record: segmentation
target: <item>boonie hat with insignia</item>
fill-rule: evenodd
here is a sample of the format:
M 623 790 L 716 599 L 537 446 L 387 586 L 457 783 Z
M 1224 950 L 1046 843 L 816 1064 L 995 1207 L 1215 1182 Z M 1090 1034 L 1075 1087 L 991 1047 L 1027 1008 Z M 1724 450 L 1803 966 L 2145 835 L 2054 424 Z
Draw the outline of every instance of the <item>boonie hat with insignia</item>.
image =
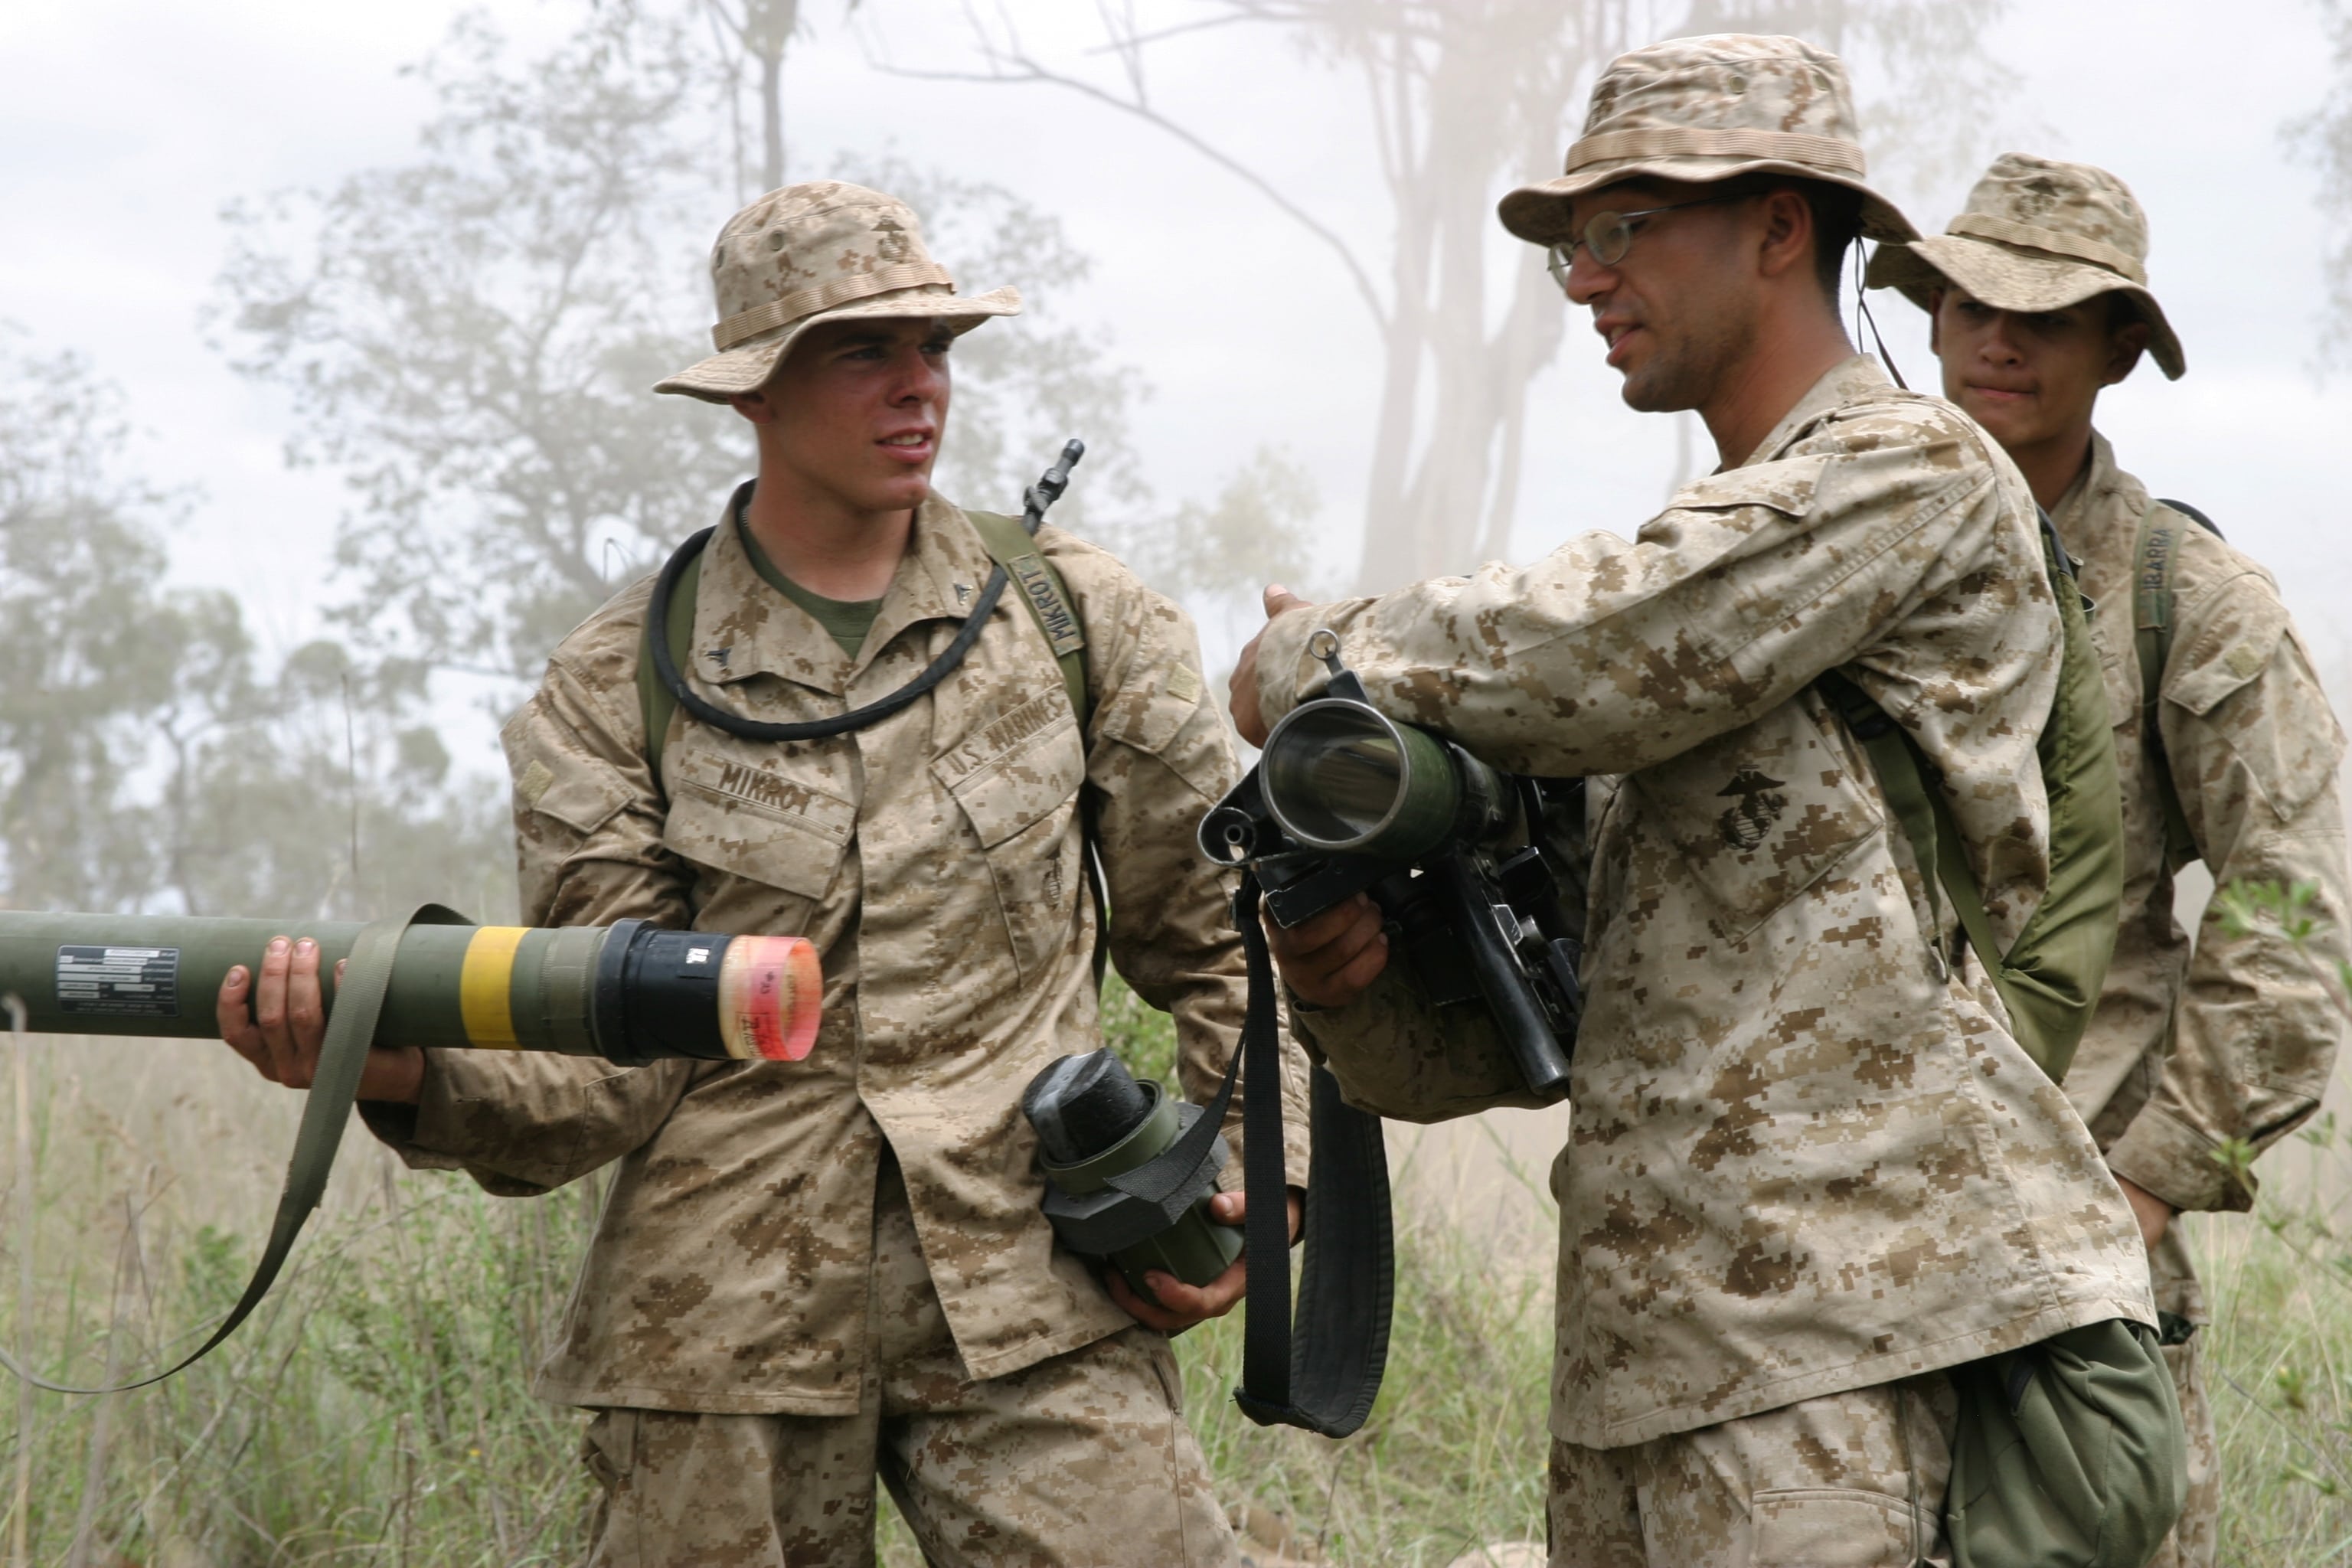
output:
M 1562 175 L 1511 191 L 1499 204 L 1499 217 L 1511 233 L 1541 246 L 1570 240 L 1569 199 L 1615 181 L 1641 177 L 1706 183 L 1765 172 L 1842 185 L 1861 193 L 1863 236 L 1884 242 L 1914 239 L 1918 233 L 1893 204 L 1869 185 L 1848 77 L 1839 57 L 1791 37 L 1718 35 L 1669 40 L 1617 57 L 1596 82 L 1582 134 L 1569 150 Z
M 790 185 L 764 195 L 727 222 L 713 248 L 710 263 L 719 321 L 711 332 L 716 353 L 656 384 L 656 392 L 684 394 L 719 403 L 760 390 L 803 331 L 821 321 L 856 318 L 941 318 L 960 334 L 989 317 L 1019 313 L 1021 299 L 1011 286 L 971 297 L 958 296 L 950 274 L 926 252 L 918 218 L 904 203 L 869 189 L 840 181 Z
M 2182 346 L 2146 282 L 2149 234 L 2145 211 L 2124 182 L 2104 169 L 2011 153 L 1998 157 L 1972 189 L 1965 209 L 1940 236 L 1879 248 L 1865 272 L 1869 288 L 1896 288 L 1923 309 L 1930 308 L 1930 290 L 1951 284 L 1997 310 L 2028 312 L 2053 311 L 2109 291 L 2128 294 L 2150 330 L 2149 353 L 2168 378 L 2179 379 L 2186 371 Z

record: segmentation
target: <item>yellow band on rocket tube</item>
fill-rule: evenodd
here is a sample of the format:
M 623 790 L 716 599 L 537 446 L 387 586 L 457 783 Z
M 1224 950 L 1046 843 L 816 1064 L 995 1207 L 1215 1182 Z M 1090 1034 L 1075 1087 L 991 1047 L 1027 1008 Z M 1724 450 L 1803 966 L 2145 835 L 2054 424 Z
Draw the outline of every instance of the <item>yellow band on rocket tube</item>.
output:
M 475 1048 L 514 1049 L 520 1045 L 510 1009 L 515 954 L 529 929 L 517 926 L 486 926 L 476 929 L 466 949 L 459 978 L 459 1004 L 464 1030 Z

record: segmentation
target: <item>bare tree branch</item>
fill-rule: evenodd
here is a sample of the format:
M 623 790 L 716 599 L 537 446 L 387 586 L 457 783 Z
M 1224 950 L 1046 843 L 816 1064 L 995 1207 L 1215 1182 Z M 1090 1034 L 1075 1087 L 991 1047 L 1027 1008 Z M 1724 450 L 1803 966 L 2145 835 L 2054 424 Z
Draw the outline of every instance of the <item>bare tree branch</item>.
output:
M 1234 15 L 1175 25 L 1149 32 L 1132 31 L 1116 35 L 1108 42 L 1082 51 L 1089 56 L 1118 55 L 1170 38 L 1252 23 L 1257 18 L 1244 15 Z
M 984 42 L 982 50 L 992 68 L 977 72 L 921 69 L 874 59 L 869 62 L 878 71 L 909 79 L 1006 85 L 1041 84 L 1060 87 L 1150 123 L 1246 184 L 1334 251 L 1374 321 L 1385 330 L 1390 314 L 1366 269 L 1346 240 L 1246 164 L 1180 123 L 1142 103 L 1126 99 L 1087 81 L 1049 69 L 1024 53 L 1002 50 Z

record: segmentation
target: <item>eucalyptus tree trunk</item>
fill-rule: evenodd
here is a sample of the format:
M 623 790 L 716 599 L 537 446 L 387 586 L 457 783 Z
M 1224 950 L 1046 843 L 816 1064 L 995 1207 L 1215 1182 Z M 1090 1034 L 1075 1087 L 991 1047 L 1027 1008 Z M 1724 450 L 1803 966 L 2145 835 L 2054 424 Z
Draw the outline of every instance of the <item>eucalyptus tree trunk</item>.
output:
M 1519 501 L 1529 387 L 1556 354 L 1571 311 L 1543 269 L 1539 254 L 1500 229 L 1493 205 L 1505 187 L 1557 172 L 1595 74 L 1618 54 L 1662 37 L 1716 31 L 1797 32 L 1835 49 L 1865 48 L 1881 91 L 1865 114 L 1882 132 L 1874 140 L 1917 155 L 1979 136 L 2008 76 L 1986 58 L 1978 39 L 2003 0 L 1197 0 L 1187 21 L 1148 32 L 1124 13 L 1104 8 L 1118 85 L 1047 65 L 1027 51 L 1012 26 L 975 24 L 984 70 L 903 72 L 939 79 L 1056 85 L 1147 121 L 1251 186 L 1338 256 L 1379 337 L 1382 368 L 1368 472 L 1357 587 L 1370 593 L 1507 553 Z M 1376 167 L 1389 201 L 1386 268 L 1361 237 L 1340 233 L 1215 139 L 1156 106 L 1145 89 L 1144 58 L 1162 39 L 1236 23 L 1285 28 L 1311 62 L 1360 76 Z
M 782 83 L 786 53 L 801 24 L 801 0 L 700 0 L 702 11 L 719 37 L 719 69 L 730 111 L 739 108 L 744 68 L 752 67 L 757 72 L 756 96 L 761 120 L 761 147 L 757 173 L 761 193 L 777 188 L 784 183 L 786 167 Z M 741 121 L 736 114 L 737 153 L 745 174 L 752 173 L 740 141 Z

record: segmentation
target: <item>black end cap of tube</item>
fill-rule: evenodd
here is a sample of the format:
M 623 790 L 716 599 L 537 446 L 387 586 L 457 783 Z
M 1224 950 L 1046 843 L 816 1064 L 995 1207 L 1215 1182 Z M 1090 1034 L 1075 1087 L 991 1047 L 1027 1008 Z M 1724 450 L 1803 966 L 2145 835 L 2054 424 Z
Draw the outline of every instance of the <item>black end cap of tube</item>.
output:
M 629 945 L 624 990 L 627 1036 L 633 1051 L 648 1058 L 730 1059 L 719 1024 L 719 973 L 730 935 L 692 931 L 651 930 L 637 933 Z
M 633 1052 L 626 1024 L 625 997 L 629 948 L 649 928 L 646 921 L 630 918 L 613 922 L 598 952 L 593 981 L 589 1017 L 591 1033 L 599 1054 L 618 1066 L 641 1066 L 651 1058 Z

